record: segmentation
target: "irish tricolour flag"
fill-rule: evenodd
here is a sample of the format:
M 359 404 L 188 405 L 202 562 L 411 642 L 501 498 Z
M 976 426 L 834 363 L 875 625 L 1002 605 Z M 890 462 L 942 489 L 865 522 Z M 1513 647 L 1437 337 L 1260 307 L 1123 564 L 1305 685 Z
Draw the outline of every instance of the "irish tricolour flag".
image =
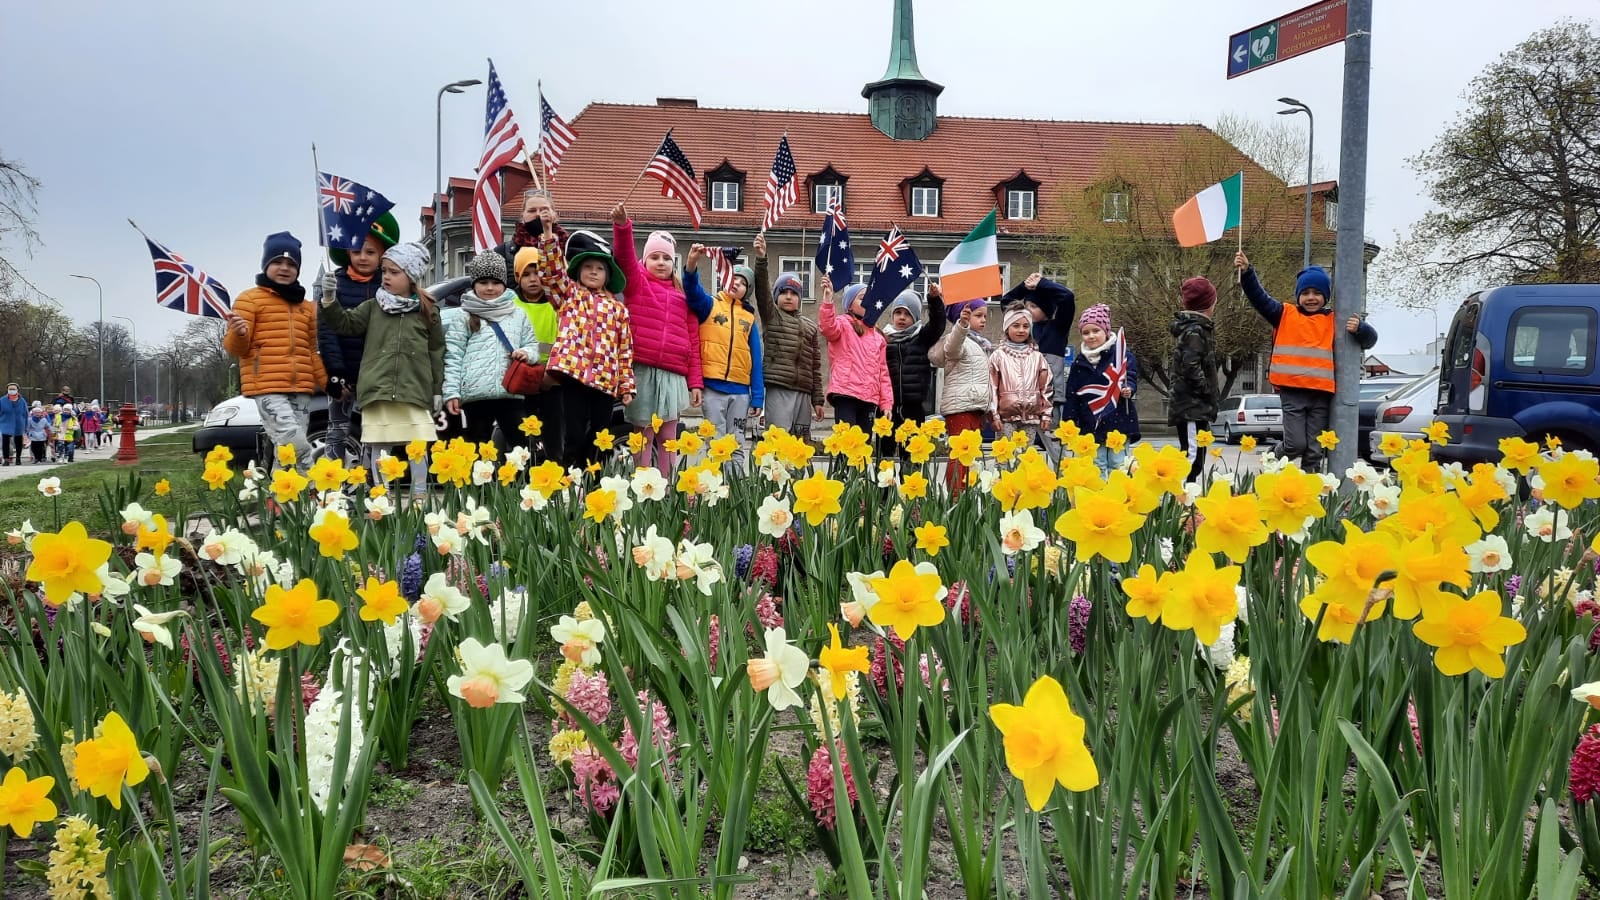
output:
M 1180 247 L 1190 247 L 1218 240 L 1226 230 L 1240 226 L 1242 207 L 1242 171 L 1227 179 L 1205 189 L 1190 199 L 1173 214 L 1173 224 Z
M 998 257 L 996 234 L 996 212 L 992 210 L 943 260 L 939 269 L 940 282 L 944 304 L 952 304 L 999 295 L 1004 290 Z

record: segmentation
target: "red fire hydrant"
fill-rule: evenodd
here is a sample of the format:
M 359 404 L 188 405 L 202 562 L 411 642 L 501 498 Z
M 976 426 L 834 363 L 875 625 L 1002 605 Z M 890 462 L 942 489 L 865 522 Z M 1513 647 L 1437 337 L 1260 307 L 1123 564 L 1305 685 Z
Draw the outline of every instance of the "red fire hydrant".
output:
M 118 414 L 118 421 L 121 427 L 121 439 L 118 451 L 114 458 L 116 463 L 122 464 L 129 463 L 135 463 L 138 459 L 135 440 L 135 430 L 138 423 L 138 413 L 133 403 L 124 403 Z

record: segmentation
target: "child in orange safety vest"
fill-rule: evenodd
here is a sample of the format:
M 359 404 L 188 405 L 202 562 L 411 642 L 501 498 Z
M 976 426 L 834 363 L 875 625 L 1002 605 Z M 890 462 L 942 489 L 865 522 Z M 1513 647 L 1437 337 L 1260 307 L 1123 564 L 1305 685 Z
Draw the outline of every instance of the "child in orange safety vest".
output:
M 1241 271 L 1240 284 L 1251 306 L 1275 329 L 1269 381 L 1279 390 L 1283 412 L 1283 454 L 1286 459 L 1298 460 L 1305 471 L 1320 471 L 1325 453 L 1316 438 L 1328 429 L 1335 384 L 1333 350 L 1336 325 L 1331 304 L 1331 282 L 1326 270 L 1316 265 L 1298 272 L 1295 290 L 1296 305 L 1288 306 L 1270 296 L 1261 285 L 1244 252 L 1237 252 L 1234 266 Z M 1359 316 L 1348 317 L 1343 329 L 1355 338 L 1362 350 L 1372 348 L 1378 336 L 1374 328 Z

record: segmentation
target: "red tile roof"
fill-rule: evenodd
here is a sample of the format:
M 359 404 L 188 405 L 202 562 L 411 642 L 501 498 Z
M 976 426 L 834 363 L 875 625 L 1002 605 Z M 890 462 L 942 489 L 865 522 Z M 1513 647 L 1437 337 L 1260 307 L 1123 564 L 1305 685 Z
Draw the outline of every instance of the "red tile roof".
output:
M 669 128 L 701 177 L 726 161 L 745 175 L 742 213 L 705 211 L 703 228 L 756 229 L 762 216 L 762 193 L 780 135 L 787 133 L 800 177 L 800 199 L 783 218 L 780 227 L 818 229 L 823 216 L 812 213 L 807 178 L 831 167 L 846 178 L 845 210 L 852 227 L 882 231 L 895 222 L 908 232 L 964 234 L 999 203 L 1001 233 L 1040 233 L 1061 222 L 1065 212 L 1056 198 L 1066 189 L 1084 190 L 1104 177 L 1108 152 L 1135 153 L 1157 160 L 1176 156 L 1193 137 L 1221 139 L 1202 125 L 1054 121 L 940 115 L 936 131 L 924 142 L 892 141 L 873 127 L 867 114 L 698 107 L 690 101 L 664 100 L 655 105 L 591 103 L 571 121 L 579 136 L 566 152 L 553 191 L 563 220 L 605 221 L 612 205 L 625 196 Z M 645 223 L 686 227 L 690 222 L 680 202 L 661 197 L 659 181 L 644 179 L 627 203 L 634 218 Z M 1039 183 L 1037 220 L 1007 221 L 997 187 L 1023 173 Z M 944 181 L 940 218 L 910 218 L 904 189 L 924 168 Z M 520 171 L 507 173 L 505 219 L 513 222 L 521 208 L 514 202 L 527 176 Z M 471 179 L 450 179 L 459 215 L 470 204 Z M 1238 165 L 1256 177 L 1271 177 L 1237 150 Z M 425 229 L 431 220 L 431 209 L 423 211 Z

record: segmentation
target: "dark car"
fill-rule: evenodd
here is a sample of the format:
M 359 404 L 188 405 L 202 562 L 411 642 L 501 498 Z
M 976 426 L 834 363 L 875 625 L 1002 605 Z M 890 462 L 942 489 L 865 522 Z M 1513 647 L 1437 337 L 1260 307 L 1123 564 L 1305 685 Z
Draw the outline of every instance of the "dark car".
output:
M 1596 367 L 1597 335 L 1600 331 L 1600 284 L 1528 284 L 1498 287 L 1470 295 L 1457 311 L 1447 334 L 1441 369 L 1436 419 L 1448 425 L 1450 443 L 1431 449 L 1436 460 L 1468 464 L 1500 460 L 1499 440 L 1512 436 L 1537 442 L 1555 436 L 1569 449 L 1600 450 L 1600 370 Z
M 1417 376 L 1409 375 L 1378 375 L 1362 379 L 1359 386 L 1358 417 L 1358 443 L 1356 444 L 1358 456 L 1366 456 L 1370 445 L 1371 433 L 1376 429 L 1378 408 L 1390 394 L 1403 388 L 1414 381 Z

